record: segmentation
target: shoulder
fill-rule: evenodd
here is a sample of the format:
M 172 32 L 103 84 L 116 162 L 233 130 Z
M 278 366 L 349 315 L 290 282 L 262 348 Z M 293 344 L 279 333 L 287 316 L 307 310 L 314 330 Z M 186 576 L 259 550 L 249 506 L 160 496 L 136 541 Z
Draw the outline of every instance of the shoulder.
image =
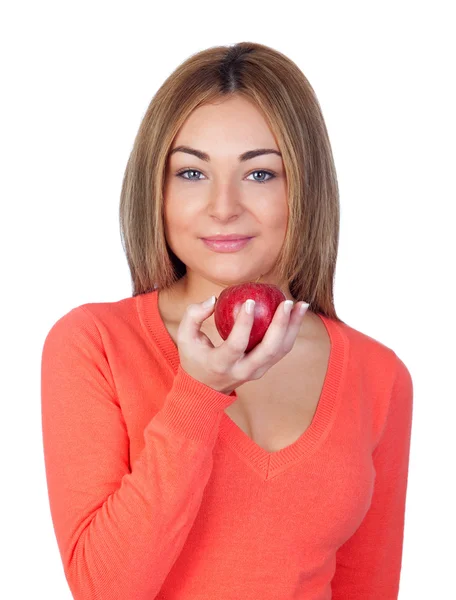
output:
M 377 369 L 385 369 L 394 374 L 396 371 L 399 359 L 394 349 L 389 346 L 383 341 L 357 329 L 343 322 L 337 323 L 337 325 L 346 337 L 349 347 L 352 359 L 357 361 L 363 365 L 374 365 Z
M 339 323 L 341 330 L 345 335 L 348 342 L 349 353 L 348 384 L 350 388 L 359 392 L 364 401 L 363 406 L 368 408 L 372 421 L 373 438 L 375 447 L 383 432 L 389 417 L 399 411 L 405 416 L 406 422 L 410 422 L 413 402 L 413 386 L 411 374 L 403 359 L 399 356 L 395 350 L 380 340 L 344 323 Z
M 137 312 L 137 297 L 128 297 L 117 301 L 95 302 L 82 304 L 71 309 L 59 317 L 51 326 L 47 333 L 46 338 L 61 336 L 70 336 L 82 331 L 90 333 L 96 337 L 100 337 L 103 330 L 110 322 L 123 321 L 129 321 Z
M 379 384 L 383 383 L 392 390 L 393 386 L 407 385 L 411 386 L 411 375 L 403 357 L 383 341 L 344 323 L 339 325 L 346 336 L 349 343 L 350 358 L 352 363 L 356 363 L 360 368 L 360 372 L 372 375 L 372 380 Z
M 390 398 L 396 386 L 411 386 L 411 374 L 403 358 L 391 347 L 381 340 L 342 322 L 336 324 L 347 341 L 348 355 L 348 364 L 349 376 L 352 383 L 356 380 L 357 384 L 371 399 L 383 399 Z

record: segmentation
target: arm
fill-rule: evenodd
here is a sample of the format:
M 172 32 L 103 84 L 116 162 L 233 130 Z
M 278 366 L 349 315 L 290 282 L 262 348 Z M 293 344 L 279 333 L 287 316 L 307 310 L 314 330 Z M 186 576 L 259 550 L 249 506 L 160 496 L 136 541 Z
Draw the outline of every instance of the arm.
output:
M 78 307 L 57 321 L 46 337 L 42 353 L 41 382 L 42 426 L 46 474 L 52 519 L 66 578 L 75 600 L 149 600 L 155 597 L 182 549 L 199 510 L 204 490 L 212 471 L 212 454 L 223 409 L 233 399 L 196 381 L 180 369 L 163 407 L 150 421 L 144 431 L 145 448 L 129 470 L 129 440 L 110 369 L 95 322 L 84 308 Z
M 413 384 L 409 371 L 401 360 L 397 357 L 397 371 L 391 395 L 388 415 L 381 438 L 372 455 L 376 474 L 374 490 L 370 508 L 357 531 L 339 549 L 336 556 L 336 571 L 332 582 L 333 600 L 396 600 L 398 596 L 402 556 L 406 498 L 412 418 L 413 396 Z

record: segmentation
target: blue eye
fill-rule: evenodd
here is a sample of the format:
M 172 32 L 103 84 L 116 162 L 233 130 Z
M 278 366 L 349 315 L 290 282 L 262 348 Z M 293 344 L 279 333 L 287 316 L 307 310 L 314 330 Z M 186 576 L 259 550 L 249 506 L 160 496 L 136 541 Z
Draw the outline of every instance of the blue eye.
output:
M 195 178 L 183 177 L 184 174 L 189 173 L 197 173 L 201 174 L 201 172 L 197 170 L 193 169 L 185 169 L 176 174 L 176 176 L 186 180 L 187 181 L 192 182 L 201 181 L 201 178 Z M 249 176 L 255 173 L 259 173 L 269 175 L 269 179 L 264 180 L 260 180 L 256 179 L 255 182 L 260 183 L 265 183 L 275 178 L 276 176 L 275 174 L 269 171 L 265 170 L 254 170 Z

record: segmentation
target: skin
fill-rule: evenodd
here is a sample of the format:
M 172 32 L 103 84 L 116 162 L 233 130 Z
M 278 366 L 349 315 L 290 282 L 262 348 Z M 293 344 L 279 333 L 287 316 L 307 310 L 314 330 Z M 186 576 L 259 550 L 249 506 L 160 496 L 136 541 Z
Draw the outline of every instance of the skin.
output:
M 169 154 L 165 182 L 165 230 L 168 243 L 175 254 L 187 267 L 186 275 L 162 296 L 162 305 L 174 305 L 176 314 L 182 315 L 188 304 L 199 303 L 214 295 L 219 296 L 224 288 L 239 283 L 253 281 L 278 285 L 288 299 L 294 300 L 287 285 L 280 285 L 273 269 L 285 238 L 289 213 L 287 201 L 287 185 L 285 168 L 281 155 L 267 154 L 240 162 L 237 157 L 246 151 L 261 148 L 280 150 L 276 140 L 265 119 L 255 105 L 241 97 L 232 98 L 201 106 L 194 110 L 175 137 L 170 151 L 180 145 L 189 146 L 209 154 L 210 163 L 182 151 Z M 245 248 L 233 253 L 217 253 L 207 247 L 200 237 L 233 232 L 254 237 Z M 213 313 L 204 323 L 206 329 L 216 331 Z M 191 170 L 178 177 L 182 169 Z M 274 177 L 261 171 L 274 172 Z M 312 319 L 305 317 L 303 325 Z
M 170 151 L 180 145 L 190 146 L 210 155 L 209 163 L 183 151 L 169 155 L 166 172 L 164 217 L 167 242 L 175 254 L 187 267 L 187 274 L 168 290 L 160 290 L 158 301 L 160 313 L 175 343 L 179 325 L 189 304 L 198 304 L 213 295 L 219 296 L 225 287 L 248 281 L 277 284 L 288 299 L 294 300 L 288 286 L 279 283 L 273 268 L 285 239 L 289 216 L 285 167 L 280 155 L 266 154 L 240 163 L 238 156 L 247 151 L 261 148 L 280 149 L 262 114 L 252 103 L 240 97 L 232 98 L 201 106 L 192 113 L 177 134 Z M 237 387 L 238 399 L 224 410 L 254 441 L 271 452 L 284 447 L 285 441 L 292 443 L 303 430 L 296 425 L 309 421 L 309 415 L 314 413 L 330 347 L 329 339 L 324 325 L 317 315 L 308 310 L 302 320 L 299 333 L 291 351 L 268 371 L 260 380 L 249 381 Z M 207 247 L 199 237 L 232 232 L 255 236 L 244 249 L 233 253 L 216 253 Z M 213 313 L 199 327 L 217 348 L 224 342 L 216 330 Z M 302 396 L 303 384 L 309 394 L 307 399 Z M 303 365 L 307 365 L 305 380 L 302 375 Z M 276 178 L 260 171 L 272 171 Z M 300 378 L 296 379 L 290 373 L 300 373 Z M 286 384 L 278 390 L 277 381 Z M 276 433 L 274 423 L 283 430 Z M 191 170 L 178 176 L 183 169 Z

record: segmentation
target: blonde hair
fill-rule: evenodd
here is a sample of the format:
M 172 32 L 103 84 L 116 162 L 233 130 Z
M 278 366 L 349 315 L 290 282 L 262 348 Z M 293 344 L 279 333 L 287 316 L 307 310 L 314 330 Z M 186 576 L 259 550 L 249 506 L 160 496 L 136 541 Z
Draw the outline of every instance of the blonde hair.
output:
M 259 43 L 242 42 L 229 46 L 216 46 L 190 56 L 169 76 L 153 97 L 139 127 L 123 178 L 120 203 L 120 225 L 122 240 L 132 279 L 133 296 L 150 292 L 156 288 L 169 288 L 186 273 L 186 266 L 172 251 L 166 240 L 164 218 L 164 187 L 168 154 L 177 133 L 194 109 L 206 103 L 226 99 L 234 95 L 241 96 L 254 103 L 262 113 L 278 142 L 287 175 L 289 211 L 288 230 L 275 267 L 280 281 L 287 282 L 293 298 L 308 302 L 312 311 L 321 313 L 342 323 L 334 309 L 333 285 L 338 247 L 340 213 L 338 184 L 330 142 L 320 106 L 312 87 L 297 65 L 280 52 Z

